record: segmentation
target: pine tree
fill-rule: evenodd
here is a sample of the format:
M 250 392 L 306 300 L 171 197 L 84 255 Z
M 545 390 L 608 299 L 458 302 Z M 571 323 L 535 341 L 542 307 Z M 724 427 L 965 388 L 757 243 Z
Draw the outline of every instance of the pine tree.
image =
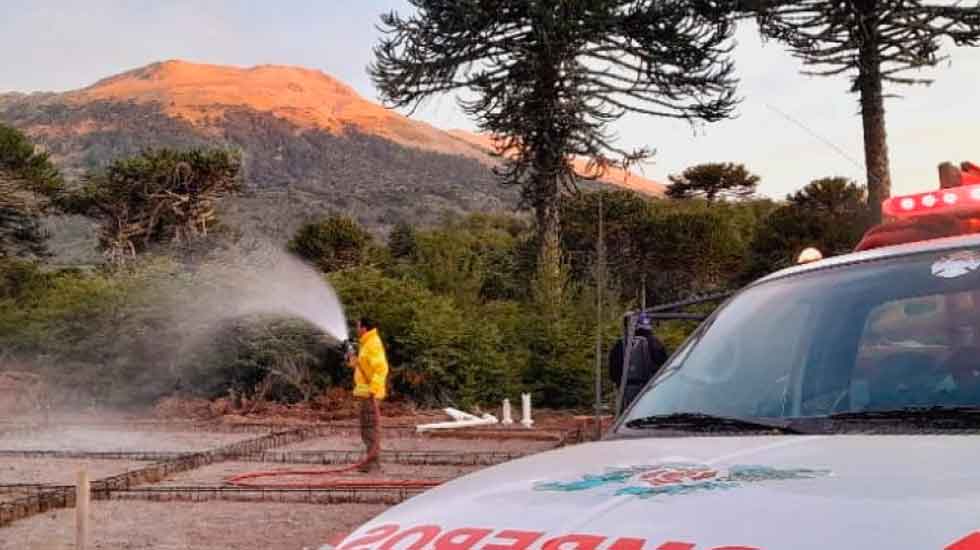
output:
M 576 155 L 590 159 L 590 176 L 596 177 L 611 165 L 625 166 L 651 156 L 651 149 L 627 151 L 617 147 L 609 125 L 628 112 L 692 121 L 715 121 L 728 117 L 735 107 L 733 66 L 729 56 L 734 25 L 729 4 L 700 0 L 472 0 L 408 0 L 414 9 L 408 17 L 392 12 L 381 17 L 383 37 L 375 50 L 375 60 L 368 70 L 388 106 L 413 109 L 429 97 L 464 90 L 469 98 L 458 100 L 463 111 L 476 121 L 480 129 L 496 137 L 498 150 L 508 161 L 500 175 L 505 183 L 522 185 L 524 202 L 535 210 L 538 235 L 538 271 L 551 293 L 559 293 L 561 273 L 559 199 L 563 190 L 575 190 L 576 177 L 571 162 Z
M 215 206 L 222 198 L 241 190 L 241 152 L 218 149 L 194 149 L 183 151 L 161 149 L 147 151 L 138 156 L 116 160 L 103 170 L 87 174 L 81 188 L 64 198 L 61 202 L 68 210 L 93 216 L 101 221 L 100 243 L 109 260 L 118 261 L 134 256 L 154 242 L 186 242 L 205 234 L 216 219 Z
M 39 216 L 50 206 L 51 198 L 56 198 L 63 188 L 62 176 L 44 151 L 39 151 L 25 135 L 15 128 L 0 124 L 0 258 L 7 256 L 45 256 L 48 252 L 45 243 L 47 236 L 40 227 Z
M 398 259 L 411 258 L 415 253 L 417 244 L 415 230 L 408 224 L 404 222 L 397 223 L 389 236 L 388 243 L 389 250 L 394 258 Z
M 743 199 L 751 197 L 755 192 L 760 180 L 759 176 L 752 174 L 743 164 L 723 163 L 708 163 L 690 167 L 684 170 L 682 174 L 668 176 L 671 183 L 668 187 L 666 193 L 670 198 L 683 199 L 696 197 L 703 198 L 710 204 L 719 198 Z
M 935 66 L 948 58 L 941 53 L 941 41 L 948 39 L 961 46 L 980 45 L 980 3 L 965 7 L 962 2 L 948 2 L 944 5 L 920 0 L 805 0 L 795 1 L 763 0 L 743 3 L 743 7 L 756 12 L 763 36 L 784 42 L 803 63 L 812 68 L 804 73 L 822 76 L 851 75 L 853 93 L 858 93 L 862 117 L 869 204 L 876 222 L 881 220 L 881 203 L 890 196 L 891 185 L 885 117 L 886 84 L 929 84 L 932 80 L 907 75 L 912 71 Z

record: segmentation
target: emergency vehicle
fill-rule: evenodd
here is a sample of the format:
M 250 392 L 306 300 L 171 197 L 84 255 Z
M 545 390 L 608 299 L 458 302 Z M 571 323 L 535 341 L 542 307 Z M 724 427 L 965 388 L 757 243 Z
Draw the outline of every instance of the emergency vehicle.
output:
M 888 199 L 883 207 L 890 221 L 869 231 L 855 253 L 804 263 L 762 278 L 731 296 L 703 322 L 617 420 L 603 440 L 545 452 L 462 477 L 396 506 L 355 531 L 339 545 L 339 550 L 891 550 L 980 550 L 980 284 L 980 169 L 966 163 L 959 169 L 941 168 L 942 183 L 938 191 Z

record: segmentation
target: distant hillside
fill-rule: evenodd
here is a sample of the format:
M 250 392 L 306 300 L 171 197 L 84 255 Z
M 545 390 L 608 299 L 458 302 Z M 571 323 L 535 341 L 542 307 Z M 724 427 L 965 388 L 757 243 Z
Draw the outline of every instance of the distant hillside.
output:
M 303 130 L 322 130 L 337 135 L 353 132 L 377 136 L 405 146 L 454 155 L 475 157 L 480 155 L 470 148 L 460 144 L 444 132 L 424 123 L 410 119 L 362 98 L 349 86 L 319 71 L 296 67 L 264 65 L 245 69 L 235 67 L 197 64 L 178 61 L 165 61 L 104 79 L 87 88 L 64 95 L 66 100 L 82 103 L 98 101 L 129 102 L 161 105 L 168 116 L 183 119 L 199 127 L 214 127 L 225 114 L 242 108 L 273 115 L 290 123 Z
M 0 94 L 0 121 L 16 126 L 44 146 L 70 176 L 149 147 L 228 146 L 243 149 L 250 193 L 227 207 L 232 218 L 280 236 L 289 234 L 303 220 L 330 210 L 347 212 L 374 229 L 383 232 L 399 221 L 428 224 L 448 213 L 512 209 L 517 203 L 518 190 L 498 184 L 487 167 L 497 162 L 479 144 L 392 112 L 357 95 L 350 87 L 318 71 L 292 67 L 268 66 L 241 68 L 166 61 L 106 78 L 87 88 L 68 93 Z M 638 189 L 626 179 L 613 177 L 617 185 Z M 659 190 L 653 187 L 641 191 L 658 195 Z
M 649 196 L 660 197 L 664 196 L 666 191 L 665 185 L 632 172 L 626 171 L 619 168 L 610 168 L 599 179 L 605 183 L 635 191 Z M 457 129 L 449 130 L 449 134 L 462 141 L 471 144 L 481 150 L 489 153 L 496 152 L 496 145 L 491 137 Z M 585 174 L 589 172 L 586 159 L 576 159 L 575 168 L 578 174 Z

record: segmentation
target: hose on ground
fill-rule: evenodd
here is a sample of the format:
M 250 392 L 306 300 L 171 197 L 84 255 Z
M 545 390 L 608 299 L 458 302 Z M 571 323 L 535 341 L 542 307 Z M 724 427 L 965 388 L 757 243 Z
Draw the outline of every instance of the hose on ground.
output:
M 380 409 L 377 400 L 371 399 L 374 424 L 378 430 L 374 443 L 367 451 L 365 457 L 355 464 L 329 469 L 292 469 L 253 471 L 238 474 L 224 479 L 227 484 L 239 487 L 279 489 L 314 488 L 331 489 L 426 489 L 434 487 L 443 482 L 438 480 L 388 479 L 370 479 L 342 477 L 380 459 Z M 328 477 L 321 481 L 284 481 L 262 482 L 257 480 L 296 476 L 317 477 Z

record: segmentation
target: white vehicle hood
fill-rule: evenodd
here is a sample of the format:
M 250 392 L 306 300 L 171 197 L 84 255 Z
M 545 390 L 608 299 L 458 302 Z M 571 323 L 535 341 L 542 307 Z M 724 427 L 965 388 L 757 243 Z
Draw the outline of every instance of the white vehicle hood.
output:
M 649 438 L 589 443 L 546 452 L 468 475 L 411 499 L 387 511 L 347 537 L 338 550 L 843 550 L 847 549 L 916 550 L 980 550 L 980 436 L 931 435 L 881 436 L 812 436 Z

